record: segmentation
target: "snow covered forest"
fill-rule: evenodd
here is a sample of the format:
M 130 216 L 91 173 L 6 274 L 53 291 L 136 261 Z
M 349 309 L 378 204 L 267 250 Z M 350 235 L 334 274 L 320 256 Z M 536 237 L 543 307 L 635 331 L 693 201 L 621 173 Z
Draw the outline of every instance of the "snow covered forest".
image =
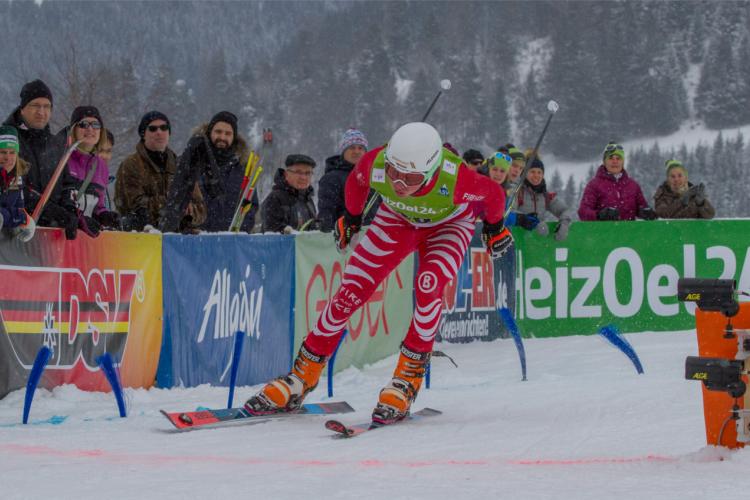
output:
M 264 127 L 273 128 L 277 162 L 290 152 L 308 153 L 320 163 L 335 151 L 342 132 L 353 125 L 364 130 L 372 145 L 384 142 L 400 123 L 421 118 L 443 77 L 454 82 L 429 119 L 457 149 L 478 148 L 486 153 L 509 140 L 524 147 L 532 146 L 545 117 L 545 103 L 552 97 L 562 105 L 541 152 L 557 160 L 578 161 L 586 172 L 609 140 L 623 141 L 670 135 L 688 124 L 719 130 L 750 124 L 750 2 L 663 1 L 537 2 L 315 2 L 151 2 L 1 1 L 0 26 L 6 40 L 12 40 L 0 89 L 5 116 L 18 104 L 18 93 L 23 82 L 40 77 L 49 83 L 55 95 L 54 125 L 63 126 L 74 106 L 85 103 L 98 106 L 118 140 L 112 170 L 136 140 L 135 128 L 143 111 L 156 108 L 170 115 L 173 126 L 172 146 L 179 154 L 192 129 L 222 108 L 238 114 L 242 133 L 257 143 Z M 685 161 L 693 181 L 706 183 L 719 217 L 750 215 L 750 209 L 738 202 L 750 186 L 743 173 L 750 167 L 750 148 L 742 136 L 724 136 L 709 144 L 687 143 L 675 150 L 646 149 L 630 152 L 626 165 L 650 197 L 664 177 L 664 160 L 676 155 Z M 569 200 L 577 200 L 583 176 L 564 178 L 548 163 L 548 182 Z

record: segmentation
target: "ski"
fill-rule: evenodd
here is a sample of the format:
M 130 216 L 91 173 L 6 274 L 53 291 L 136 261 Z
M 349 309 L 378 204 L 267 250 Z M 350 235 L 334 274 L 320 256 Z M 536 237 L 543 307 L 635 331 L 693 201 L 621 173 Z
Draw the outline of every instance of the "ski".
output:
M 414 421 L 420 420 L 426 417 L 441 415 L 441 411 L 430 408 L 425 408 L 416 412 L 410 414 L 405 418 L 390 424 L 385 424 L 377 423 L 372 421 L 364 423 L 349 425 L 344 424 L 337 420 L 328 420 L 325 424 L 325 428 L 334 432 L 333 438 L 349 438 L 357 436 L 369 431 L 377 429 Z
M 259 423 L 282 418 L 303 415 L 327 415 L 353 412 L 354 410 L 348 403 L 342 402 L 319 403 L 305 404 L 298 410 L 290 412 L 285 412 L 257 415 L 250 413 L 242 407 L 225 409 L 202 409 L 186 412 L 168 412 L 164 410 L 159 411 L 171 422 L 178 431 L 186 431 L 222 427 L 226 426 Z

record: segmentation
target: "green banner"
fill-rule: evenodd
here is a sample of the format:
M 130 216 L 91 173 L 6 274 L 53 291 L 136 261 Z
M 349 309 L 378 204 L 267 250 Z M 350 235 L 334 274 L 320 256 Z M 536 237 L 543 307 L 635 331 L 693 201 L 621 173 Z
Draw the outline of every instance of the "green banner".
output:
M 622 332 L 669 331 L 694 328 L 694 304 L 677 302 L 677 281 L 681 277 L 736 279 L 738 290 L 750 291 L 750 258 L 749 245 L 750 220 L 667 220 L 661 221 L 597 222 L 576 222 L 571 225 L 568 240 L 558 243 L 551 236 L 543 237 L 532 231 L 514 228 L 513 234 L 516 242 L 516 318 L 524 336 L 544 337 L 595 333 L 602 325 L 615 324 Z
M 359 367 L 375 362 L 397 352 L 398 348 L 409 326 L 413 311 L 413 272 L 414 258 L 412 254 L 403 261 L 378 287 L 369 301 L 352 316 L 347 326 L 348 334 L 336 358 L 335 367 L 336 372 L 351 365 Z M 294 350 L 295 355 L 306 334 L 311 330 L 324 306 L 339 287 L 345 264 L 345 257 L 338 253 L 331 234 L 313 233 L 302 233 L 296 237 L 296 275 L 295 279 Z

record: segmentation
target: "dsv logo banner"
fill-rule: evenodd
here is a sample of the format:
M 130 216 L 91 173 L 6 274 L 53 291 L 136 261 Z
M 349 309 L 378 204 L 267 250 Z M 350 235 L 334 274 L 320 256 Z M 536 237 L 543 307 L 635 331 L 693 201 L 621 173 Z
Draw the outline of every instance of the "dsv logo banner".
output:
M 86 276 L 79 269 L 61 268 L 0 266 L 0 334 L 7 336 L 14 355 L 20 365 L 29 369 L 39 348 L 44 344 L 54 350 L 48 366 L 51 370 L 73 368 L 79 361 L 92 370 L 97 368 L 95 358 L 105 352 L 121 355 L 124 350 L 129 330 L 131 301 L 134 295 L 141 303 L 145 299 L 143 274 L 133 270 L 92 269 Z

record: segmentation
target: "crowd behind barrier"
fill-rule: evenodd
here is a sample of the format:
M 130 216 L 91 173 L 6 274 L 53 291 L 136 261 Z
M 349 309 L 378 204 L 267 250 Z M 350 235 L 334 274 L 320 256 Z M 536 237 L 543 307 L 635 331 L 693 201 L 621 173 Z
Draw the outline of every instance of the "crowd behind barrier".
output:
M 0 397 L 23 386 L 37 350 L 46 344 L 54 353 L 41 384 L 49 388 L 68 382 L 87 390 L 109 390 L 94 358 L 107 351 L 114 357 L 125 387 L 225 385 L 234 330 L 243 330 L 248 335 L 237 384 L 255 384 L 286 371 L 296 349 L 340 279 L 344 257 L 336 254 L 330 234 L 266 235 L 213 234 L 196 236 L 103 232 L 100 237 L 66 240 L 63 231 L 42 229 L 30 244 L 4 239 L 0 244 Z M 677 302 L 675 294 L 677 278 L 694 276 L 738 279 L 738 290 L 750 290 L 750 248 L 741 237 L 750 229 L 749 220 L 573 223 L 564 242 L 516 227 L 516 252 L 493 263 L 476 237 L 456 278 L 445 289 L 439 336 L 446 343 L 507 337 L 496 310 L 502 306 L 514 311 L 523 336 L 539 337 L 596 333 L 599 327 L 614 323 L 624 332 L 693 329 L 694 304 Z M 394 353 L 411 317 L 414 261 L 407 259 L 350 322 L 336 369 L 367 364 Z

